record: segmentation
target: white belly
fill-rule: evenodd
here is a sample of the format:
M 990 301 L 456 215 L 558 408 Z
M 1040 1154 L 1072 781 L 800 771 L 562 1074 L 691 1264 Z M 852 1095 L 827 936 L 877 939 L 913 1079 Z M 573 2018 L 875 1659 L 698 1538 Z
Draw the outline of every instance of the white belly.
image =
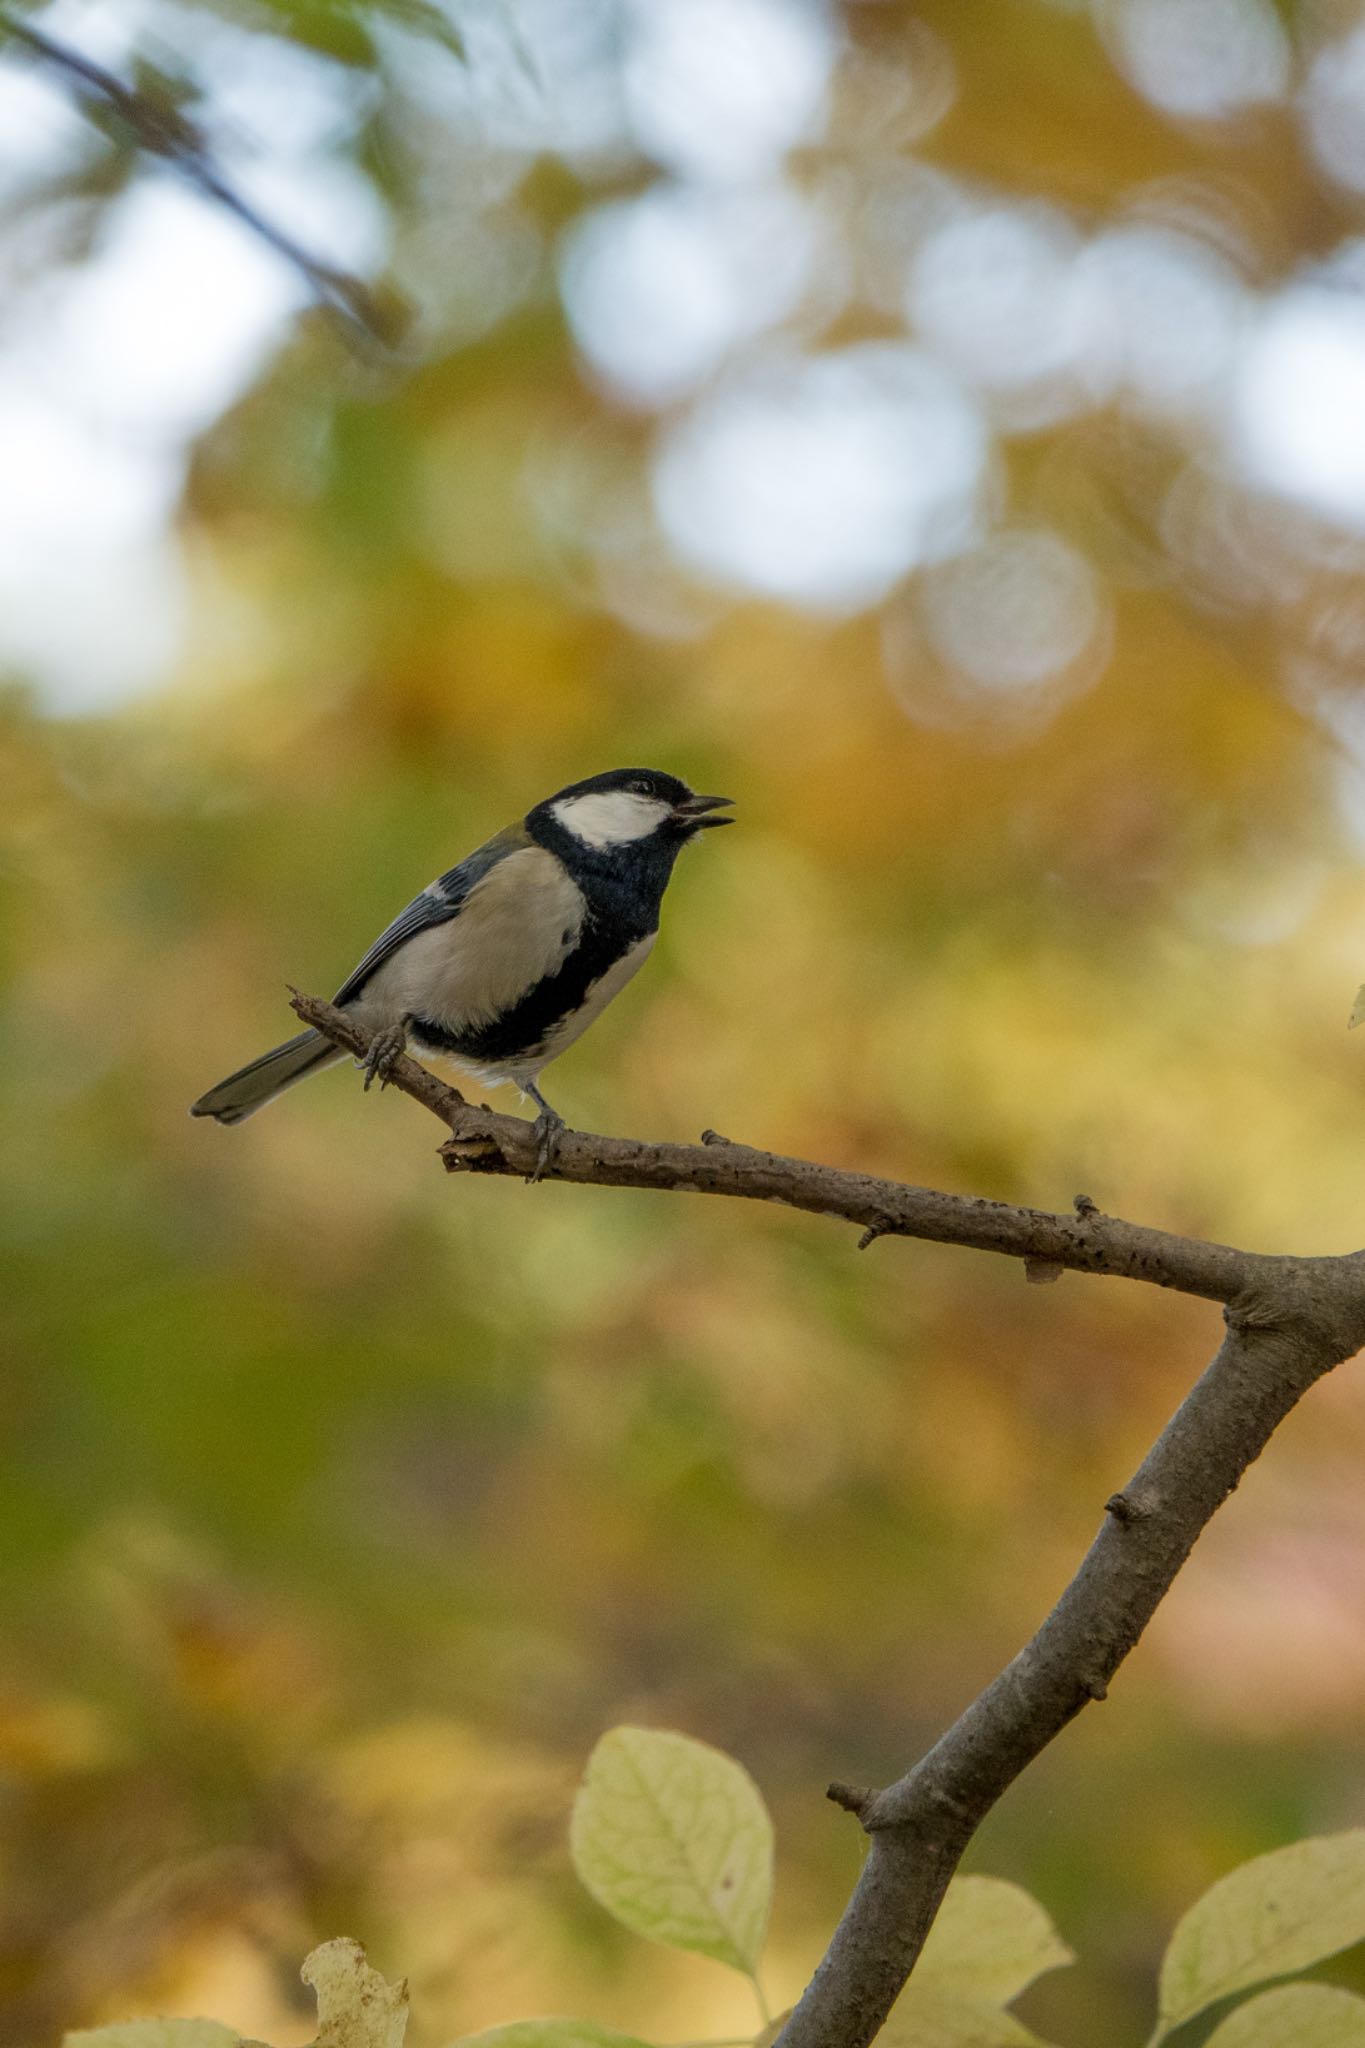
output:
M 575 1042 L 643 965 L 654 945 L 658 933 L 651 933 L 634 945 L 588 989 L 583 1006 L 551 1029 L 542 1044 L 524 1058 L 487 1065 L 452 1059 L 450 1063 L 494 1086 L 506 1081 L 522 1085 L 531 1080 Z
M 543 1063 L 556 1058 L 581 1035 L 638 971 L 653 949 L 658 933 L 650 933 L 634 945 L 590 987 L 582 1007 L 555 1027 L 549 1036 Z
M 585 913 L 584 897 L 556 858 L 534 845 L 507 855 L 476 885 L 456 917 L 417 933 L 375 972 L 349 1008 L 366 1030 L 379 1031 L 413 1014 L 427 1016 L 453 1032 L 475 1030 L 494 1022 L 546 977 L 556 974 L 578 941 Z M 472 1074 L 492 1086 L 504 1080 L 523 1085 L 571 1045 L 638 971 L 654 945 L 656 933 L 637 942 L 589 988 L 581 1008 L 551 1027 L 540 1044 L 523 1056 L 485 1064 L 431 1051 L 422 1057 Z
M 545 850 L 529 846 L 505 857 L 477 884 L 456 917 L 414 935 L 370 979 L 352 1007 L 359 1020 L 371 1029 L 396 1022 L 409 1013 L 426 1014 L 453 1030 L 484 1025 L 496 1019 L 546 976 L 557 972 L 577 940 L 584 913 L 584 898 L 560 863 Z

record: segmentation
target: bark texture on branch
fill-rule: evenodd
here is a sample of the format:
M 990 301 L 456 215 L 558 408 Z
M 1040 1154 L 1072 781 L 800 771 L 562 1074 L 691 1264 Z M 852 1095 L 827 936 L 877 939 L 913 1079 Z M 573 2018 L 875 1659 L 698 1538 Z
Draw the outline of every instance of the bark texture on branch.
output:
M 1365 1252 L 1324 1258 L 1274 1257 L 1184 1238 L 1105 1216 L 1081 1196 L 1074 1215 L 1054 1214 L 878 1179 L 715 1139 L 697 1146 L 657 1145 L 568 1132 L 547 1177 L 598 1185 L 707 1193 L 779 1202 L 860 1225 L 865 1239 L 895 1234 L 963 1245 L 1021 1259 L 1030 1278 L 1053 1277 L 1059 1268 L 1140 1280 L 1224 1303 L 1226 1334 L 1216 1355 L 1124 1489 L 1107 1502 L 1102 1527 L 1075 1576 L 1035 1635 L 917 1764 L 883 1791 L 835 1784 L 829 1796 L 856 1816 L 872 1842 L 858 1885 L 811 1983 L 778 2037 L 775 2048 L 866 2048 L 911 1972 L 962 1853 L 986 1814 L 1031 1761 L 1090 1701 L 1101 1699 L 1205 1527 L 1284 1418 L 1315 1382 L 1365 1344 Z M 470 1104 L 411 1059 L 402 1059 L 392 1081 L 438 1116 L 451 1133 L 440 1152 L 449 1171 L 529 1175 L 537 1157 L 529 1123 Z M 366 1036 L 332 1006 L 296 995 L 297 1014 L 359 1057 L 368 1049 Z
M 1053 1213 L 929 1189 L 775 1154 L 708 1134 L 699 1145 L 658 1144 L 566 1130 L 545 1179 L 636 1189 L 712 1194 L 766 1201 L 845 1219 L 873 1237 L 899 1235 L 954 1244 L 1016 1257 L 1034 1266 L 1137 1279 L 1217 1301 L 1230 1302 L 1260 1274 L 1295 1264 L 1157 1230 L 1104 1215 L 1083 1196 L 1072 1214 Z M 404 1056 L 393 1069 L 391 1083 L 432 1111 L 450 1130 L 441 1154 L 448 1171 L 529 1177 L 538 1154 L 530 1121 L 471 1104 L 414 1060 Z M 299 1017 L 360 1058 L 368 1050 L 368 1037 L 349 1017 L 328 1003 L 295 993 L 292 1005 Z

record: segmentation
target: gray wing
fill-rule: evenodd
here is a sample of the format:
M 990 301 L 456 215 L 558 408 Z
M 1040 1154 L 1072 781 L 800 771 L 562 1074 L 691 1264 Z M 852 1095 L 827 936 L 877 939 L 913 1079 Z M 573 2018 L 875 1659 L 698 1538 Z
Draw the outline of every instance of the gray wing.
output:
M 376 971 L 416 934 L 457 917 L 477 883 L 500 861 L 532 841 L 522 825 L 514 826 L 495 836 L 422 891 L 382 933 L 333 998 L 338 1007 L 355 1000 Z

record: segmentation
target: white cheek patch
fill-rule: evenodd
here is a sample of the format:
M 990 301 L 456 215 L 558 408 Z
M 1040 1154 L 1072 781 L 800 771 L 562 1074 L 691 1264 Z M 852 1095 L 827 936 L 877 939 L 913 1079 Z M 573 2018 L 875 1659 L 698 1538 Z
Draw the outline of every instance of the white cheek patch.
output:
M 640 794 L 620 790 L 585 794 L 560 800 L 552 806 L 553 814 L 563 826 L 587 845 L 599 850 L 640 839 L 654 832 L 672 808 L 666 801 Z

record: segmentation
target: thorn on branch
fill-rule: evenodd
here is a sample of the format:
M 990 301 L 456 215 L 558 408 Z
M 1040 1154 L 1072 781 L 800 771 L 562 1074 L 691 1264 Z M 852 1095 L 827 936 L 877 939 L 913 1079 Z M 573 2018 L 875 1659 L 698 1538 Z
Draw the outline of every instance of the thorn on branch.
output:
M 827 1787 L 826 1796 L 831 1802 L 861 1819 L 869 1806 L 874 1796 L 873 1788 L 856 1786 L 840 1781 L 833 1781 Z
M 1078 1219 L 1087 1220 L 1101 1213 L 1097 1204 L 1088 1194 L 1078 1193 L 1073 1199 L 1073 1206 Z
M 859 1237 L 856 1247 L 857 1251 L 863 1251 L 884 1235 L 892 1234 L 894 1226 L 887 1220 L 881 1219 L 867 1226 Z
M 1236 1332 L 1274 1329 L 1285 1321 L 1284 1308 L 1274 1299 L 1248 1296 L 1225 1303 L 1223 1314 L 1225 1324 L 1230 1331 Z
M 745 1143 L 726 1136 L 708 1128 L 701 1133 L 701 1143 L 705 1146 L 715 1146 L 752 1154 L 761 1152 L 761 1148 L 751 1146 Z
M 1152 1512 L 1152 1506 L 1135 1495 L 1122 1491 L 1112 1494 L 1105 1504 L 1105 1512 L 1121 1525 L 1127 1527 L 1148 1517 Z

